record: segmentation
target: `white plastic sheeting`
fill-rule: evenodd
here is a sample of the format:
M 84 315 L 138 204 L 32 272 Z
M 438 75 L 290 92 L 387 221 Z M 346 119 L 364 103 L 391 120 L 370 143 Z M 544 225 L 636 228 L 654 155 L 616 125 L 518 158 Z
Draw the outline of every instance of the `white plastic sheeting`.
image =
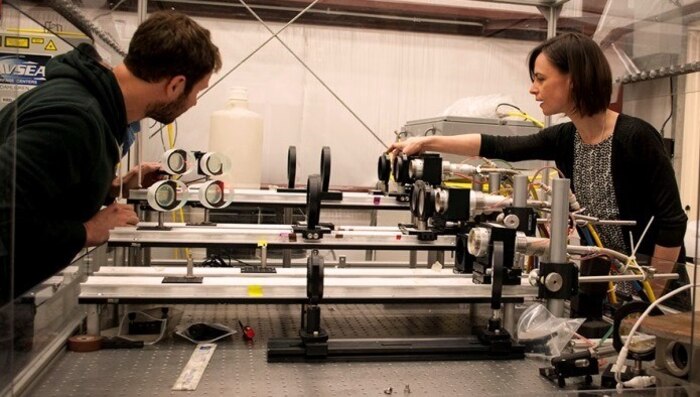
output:
M 538 43 L 516 40 L 306 25 L 290 25 L 279 37 L 387 144 L 394 139 L 394 134 L 406 121 L 438 115 L 459 98 L 491 94 L 509 95 L 522 109 L 538 118 L 543 117 L 528 89 L 530 84 L 526 63 L 527 53 Z M 376 180 L 376 161 L 384 146 L 359 122 L 276 40 L 272 40 L 198 101 L 197 105 L 178 119 L 177 147 L 207 151 L 210 113 L 223 107 L 229 87 L 236 85 L 248 88 L 251 109 L 264 117 L 263 161 L 263 183 L 285 183 L 287 154 L 288 145 L 296 145 L 298 158 L 297 183 L 305 184 L 307 174 L 319 172 L 320 153 L 323 146 L 330 146 L 332 151 L 331 186 L 372 186 Z M 250 21 L 198 18 L 199 23 L 211 30 L 215 44 L 220 48 L 224 63 L 222 71 L 211 79 L 212 84 L 270 37 L 270 33 L 257 21 Z M 114 22 L 126 43 L 137 25 L 135 15 L 114 13 Z M 145 144 L 145 160 L 154 160 L 162 151 L 161 140 L 156 136 Z M 276 32 L 284 24 L 268 24 Z

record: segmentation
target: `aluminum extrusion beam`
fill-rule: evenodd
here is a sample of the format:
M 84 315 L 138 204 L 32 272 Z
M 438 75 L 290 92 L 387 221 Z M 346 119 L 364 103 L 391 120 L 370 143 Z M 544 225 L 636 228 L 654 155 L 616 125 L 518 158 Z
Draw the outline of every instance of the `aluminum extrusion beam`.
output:
M 226 197 L 232 206 L 247 206 L 296 207 L 302 208 L 306 206 L 306 192 L 278 192 L 274 190 L 236 189 L 225 193 Z M 321 208 L 344 209 L 371 209 L 394 210 L 409 210 L 409 203 L 397 201 L 395 197 L 380 195 L 373 195 L 369 193 L 343 192 L 343 200 L 322 200 Z M 135 189 L 129 191 L 129 201 L 147 201 L 147 189 Z M 192 189 L 187 192 L 187 200 L 191 202 L 199 202 L 197 189 Z
M 471 274 L 455 274 L 451 268 L 444 268 L 439 270 L 425 269 L 393 268 L 336 268 L 325 265 L 324 270 L 324 276 L 338 278 L 358 277 L 421 278 L 471 278 Z M 94 276 L 109 277 L 133 276 L 150 277 L 180 276 L 184 274 L 184 266 L 149 267 L 102 266 L 99 271 L 93 274 Z M 195 267 L 195 271 L 201 277 L 260 277 L 269 278 L 282 277 L 297 278 L 306 277 L 306 266 L 295 268 L 286 268 L 276 267 L 277 273 L 271 273 L 241 274 L 240 268 Z
M 204 277 L 202 284 L 162 284 L 164 274 L 184 275 L 185 268 L 169 268 L 158 275 L 158 269 L 153 270 L 156 274 L 144 275 L 148 270 L 131 268 L 133 274 L 129 275 L 127 270 L 117 277 L 110 267 L 104 272 L 100 271 L 89 277 L 81 286 L 80 303 L 125 302 L 169 302 L 186 301 L 190 303 L 282 303 L 303 303 L 308 301 L 305 269 L 277 269 L 279 274 L 240 274 L 239 269 L 195 269 L 195 273 Z M 474 284 L 471 277 L 453 274 L 450 268 L 437 271 L 425 269 L 334 269 L 328 268 L 324 277 L 324 303 L 415 302 L 465 302 L 488 303 L 491 297 L 491 285 Z M 535 298 L 538 290 L 523 279 L 520 286 L 504 286 L 503 297 L 505 302 L 520 302 L 527 298 Z M 204 271 L 216 272 L 217 276 L 210 276 Z
M 433 241 L 420 241 L 416 236 L 403 234 L 399 231 L 389 231 L 379 227 L 377 231 L 340 229 L 332 231 L 319 240 L 303 240 L 300 234 L 294 233 L 291 226 L 283 225 L 235 225 L 230 224 L 223 226 L 177 226 L 167 230 L 140 230 L 136 227 L 119 227 L 111 231 L 108 246 L 175 247 L 204 247 L 221 246 L 256 247 L 263 240 L 269 249 L 301 248 L 308 249 L 351 249 L 364 250 L 369 249 L 392 250 L 455 250 L 455 236 L 439 236 Z M 143 221 L 140 226 L 149 225 Z

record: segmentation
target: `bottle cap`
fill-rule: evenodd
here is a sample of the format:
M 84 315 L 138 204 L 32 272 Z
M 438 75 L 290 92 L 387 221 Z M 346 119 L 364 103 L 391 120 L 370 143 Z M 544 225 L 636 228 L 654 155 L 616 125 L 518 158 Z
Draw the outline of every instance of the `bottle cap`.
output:
M 231 87 L 229 90 L 229 99 L 232 100 L 240 100 L 247 101 L 248 97 L 247 93 L 247 89 L 244 87 L 235 86 L 237 87 Z

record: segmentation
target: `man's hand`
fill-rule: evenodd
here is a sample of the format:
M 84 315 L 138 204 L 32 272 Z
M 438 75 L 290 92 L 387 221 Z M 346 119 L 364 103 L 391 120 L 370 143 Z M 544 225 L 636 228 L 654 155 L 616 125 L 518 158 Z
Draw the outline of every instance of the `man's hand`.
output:
M 424 150 L 424 146 L 426 137 L 412 137 L 406 140 L 392 143 L 386 153 L 392 153 L 395 155 L 402 153 L 409 155 L 420 153 Z
M 121 178 L 118 177 L 113 180 L 112 184 L 111 193 L 112 197 L 116 197 L 119 195 L 120 183 L 123 183 L 122 189 L 125 196 L 128 196 L 129 190 L 139 188 L 139 182 L 138 178 L 139 172 L 139 167 L 138 165 L 131 168 L 128 173 Z M 161 168 L 159 163 L 155 162 L 147 162 L 140 164 L 142 177 L 141 187 L 146 188 L 165 178 L 164 174 L 160 172 Z
M 86 238 L 85 247 L 97 246 L 103 244 L 108 240 L 110 230 L 119 226 L 132 226 L 137 224 L 139 220 L 131 205 L 113 203 L 100 211 L 84 224 L 86 232 Z

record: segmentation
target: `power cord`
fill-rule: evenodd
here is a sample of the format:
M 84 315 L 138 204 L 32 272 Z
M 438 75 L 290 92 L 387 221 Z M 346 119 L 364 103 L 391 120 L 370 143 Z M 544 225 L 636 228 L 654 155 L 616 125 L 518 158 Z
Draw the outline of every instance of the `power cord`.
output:
M 250 264 L 235 258 L 233 258 L 229 255 L 226 255 L 228 262 L 220 255 L 215 254 L 211 254 L 199 265 L 202 267 L 234 267 L 232 261 L 238 262 L 242 265 L 247 266 L 252 266 Z
M 628 335 L 624 345 L 619 354 L 618 358 L 614 367 L 615 377 L 617 384 L 616 389 L 621 392 L 627 382 L 623 383 L 621 379 L 621 371 L 626 361 L 630 345 L 634 335 L 643 321 L 649 314 L 649 313 L 661 303 L 681 292 L 694 287 L 700 286 L 700 284 L 687 284 L 673 291 L 672 291 L 661 297 L 652 303 L 648 307 L 637 320 Z M 643 379 L 635 382 L 629 383 L 630 386 L 634 387 L 638 384 L 645 384 L 650 380 Z

